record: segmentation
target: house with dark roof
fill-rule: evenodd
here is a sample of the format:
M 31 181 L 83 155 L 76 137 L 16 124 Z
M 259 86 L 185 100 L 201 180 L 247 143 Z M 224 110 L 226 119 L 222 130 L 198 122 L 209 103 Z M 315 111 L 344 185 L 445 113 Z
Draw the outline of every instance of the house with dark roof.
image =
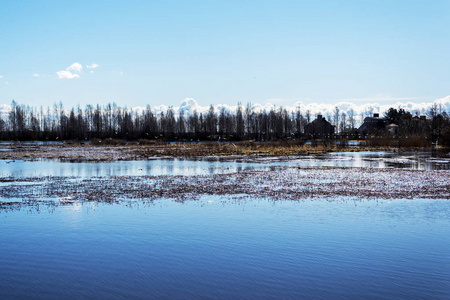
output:
M 334 134 L 335 130 L 335 126 L 334 126 L 323 117 L 322 115 L 318 115 L 316 119 L 310 123 L 305 126 L 305 134 L 311 138 L 315 139 L 319 139 L 332 138 Z
M 358 130 L 363 137 L 367 136 L 368 135 L 378 134 L 386 131 L 387 120 L 385 118 L 379 117 L 379 113 L 375 113 L 372 117 L 367 117 L 365 118 L 363 123 L 359 128 Z

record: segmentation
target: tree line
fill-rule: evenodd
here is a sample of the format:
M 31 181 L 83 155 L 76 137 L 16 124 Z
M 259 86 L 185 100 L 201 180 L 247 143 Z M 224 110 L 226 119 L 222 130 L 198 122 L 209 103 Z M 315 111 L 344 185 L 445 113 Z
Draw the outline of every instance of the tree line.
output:
M 7 116 L 0 116 L 0 140 L 70 140 L 115 139 L 134 140 L 143 139 L 173 141 L 219 140 L 224 141 L 255 140 L 260 141 L 307 138 L 304 133 L 305 126 L 312 121 L 314 117 L 309 110 L 302 112 L 299 106 L 294 112 L 282 107 L 274 108 L 269 111 L 254 112 L 249 104 L 245 107 L 239 103 L 235 112 L 221 107 L 217 113 L 214 105 L 210 106 L 207 112 L 200 112 L 194 111 L 188 115 L 181 111 L 177 115 L 172 107 L 156 115 L 149 106 L 140 111 L 119 107 L 114 103 L 103 106 L 98 105 L 94 106 L 88 105 L 83 109 L 79 107 L 66 110 L 61 103 L 45 109 L 22 105 L 12 101 L 11 109 Z M 358 117 L 354 111 L 342 112 L 336 106 L 332 114 L 328 114 L 326 118 L 335 126 L 336 137 L 359 138 L 356 128 L 358 121 Z M 432 136 L 435 140 L 448 132 L 450 127 L 448 114 L 437 106 L 433 106 L 428 113 L 431 124 L 424 134 Z M 386 112 L 385 116 L 388 121 L 399 125 L 403 134 L 411 134 L 414 130 L 413 114 L 404 110 L 391 109 Z M 367 111 L 361 114 L 360 119 L 371 115 L 372 111 Z
M 131 140 L 144 139 L 153 139 L 170 141 L 181 140 L 227 140 L 231 141 L 246 140 L 271 140 L 300 137 L 304 127 L 310 120 L 311 116 L 309 112 L 304 117 L 299 109 L 296 113 L 290 113 L 282 107 L 266 112 L 255 113 L 248 104 L 245 108 L 240 104 L 234 112 L 221 107 L 218 113 L 212 104 L 207 112 L 200 112 L 194 111 L 188 115 L 182 111 L 177 115 L 172 107 L 156 115 L 149 106 L 140 111 L 120 107 L 115 104 L 108 104 L 103 107 L 88 105 L 83 109 L 79 107 L 66 111 L 61 103 L 46 109 L 20 105 L 13 101 L 8 115 L 0 118 L 0 139 L 7 140 L 75 140 L 106 139 L 106 138 Z
M 422 116 L 414 115 L 404 109 L 400 108 L 401 109 L 389 108 L 385 114 L 385 118 L 388 124 L 397 124 L 399 129 L 398 136 L 401 137 L 414 137 L 419 138 L 450 147 L 450 114 L 443 109 L 442 105 L 433 104 L 428 111 L 427 114 Z

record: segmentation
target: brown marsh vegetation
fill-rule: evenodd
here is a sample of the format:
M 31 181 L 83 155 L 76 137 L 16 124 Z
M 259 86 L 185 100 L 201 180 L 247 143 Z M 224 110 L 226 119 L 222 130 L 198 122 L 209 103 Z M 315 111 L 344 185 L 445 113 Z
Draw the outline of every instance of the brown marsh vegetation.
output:
M 1 146 L 0 159 L 37 159 L 42 158 L 47 159 L 101 161 L 122 160 L 138 160 L 169 157 L 191 158 L 204 157 L 227 157 L 234 156 L 238 157 L 259 156 L 301 156 L 319 154 L 327 152 L 384 151 L 399 151 L 401 149 L 369 143 L 369 146 L 361 145 L 345 145 L 325 143 L 305 144 L 301 142 L 291 141 L 259 142 L 248 141 L 223 143 L 215 142 L 193 143 L 167 143 L 142 140 L 133 143 L 117 140 L 97 140 L 90 143 L 65 143 L 53 145 L 20 145 L 14 144 Z

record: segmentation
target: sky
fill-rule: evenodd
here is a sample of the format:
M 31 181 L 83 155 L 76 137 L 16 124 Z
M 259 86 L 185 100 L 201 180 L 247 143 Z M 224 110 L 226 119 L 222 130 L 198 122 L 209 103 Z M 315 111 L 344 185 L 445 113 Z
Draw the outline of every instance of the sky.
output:
M 65 107 L 74 107 L 78 105 L 116 103 L 120 106 L 178 106 L 186 99 L 194 99 L 198 105 L 205 106 L 222 104 L 232 106 L 239 102 L 265 105 L 292 106 L 297 103 L 312 105 L 348 102 L 358 105 L 373 103 L 384 105 L 399 103 L 428 103 L 450 96 L 450 1 L 394 1 L 263 1 L 219 1 L 14 1 L 0 0 L 0 105 L 9 105 L 13 99 L 20 104 L 36 106 L 50 106 L 61 101 Z

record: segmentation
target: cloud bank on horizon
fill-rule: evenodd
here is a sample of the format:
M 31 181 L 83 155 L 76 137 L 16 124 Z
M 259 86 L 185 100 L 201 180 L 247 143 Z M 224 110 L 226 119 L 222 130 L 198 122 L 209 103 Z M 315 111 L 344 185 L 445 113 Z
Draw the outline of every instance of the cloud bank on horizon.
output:
M 414 114 L 425 115 L 434 104 L 440 106 L 443 111 L 450 112 L 450 95 L 445 97 L 437 99 L 431 102 L 423 102 L 419 103 L 398 101 L 390 104 L 369 103 L 361 104 L 356 104 L 352 102 L 342 101 L 335 104 L 315 103 L 310 103 L 306 104 L 301 101 L 296 102 L 291 106 L 277 106 L 271 103 L 263 104 L 256 103 L 250 106 L 251 112 L 261 112 L 279 109 L 281 107 L 289 112 L 295 113 L 299 109 L 304 116 L 308 110 L 312 117 L 320 113 L 325 116 L 333 114 L 337 106 L 340 112 L 348 115 L 352 109 L 356 117 L 365 114 L 379 113 L 382 114 L 392 107 L 397 109 L 402 108 Z M 200 106 L 194 98 L 187 98 L 181 102 L 180 105 L 172 108 L 176 115 L 182 114 L 188 115 L 196 111 L 199 113 L 207 113 L 211 106 Z M 213 105 L 216 113 L 218 113 L 223 109 L 232 113 L 236 112 L 238 105 L 231 106 L 224 104 Z M 167 111 L 170 107 L 166 105 L 152 106 L 152 111 L 157 114 Z M 133 110 L 140 111 L 147 109 L 144 107 L 134 107 Z M 244 103 L 241 108 L 244 110 L 248 107 Z
M 423 102 L 419 103 L 411 102 L 403 102 L 399 101 L 389 104 L 380 104 L 375 102 L 362 104 L 356 104 L 352 102 L 342 101 L 335 104 L 313 103 L 304 104 L 302 101 L 295 102 L 292 106 L 278 106 L 270 103 L 264 104 L 255 103 L 249 106 L 250 110 L 256 113 L 265 111 L 276 110 L 282 107 L 288 111 L 294 113 L 299 109 L 304 116 L 308 110 L 313 119 L 318 114 L 322 114 L 325 118 L 333 115 L 336 107 L 338 107 L 340 112 L 348 115 L 352 109 L 357 119 L 375 113 L 384 114 L 388 109 L 392 107 L 397 109 L 402 108 L 414 114 L 425 115 L 433 105 L 436 105 L 446 112 L 450 114 L 450 95 L 430 102 Z M 200 106 L 194 98 L 187 98 L 180 102 L 180 106 L 174 106 L 160 105 L 151 107 L 152 112 L 158 115 L 172 107 L 176 116 L 183 114 L 186 116 L 195 112 L 200 113 L 205 113 L 209 111 L 210 106 Z M 238 105 L 231 106 L 226 104 L 216 104 L 214 109 L 217 114 L 222 110 L 232 113 L 236 112 Z M 0 116 L 6 117 L 12 106 L 6 104 L 0 104 Z M 147 107 L 137 106 L 130 108 L 136 112 L 143 112 Z M 244 112 L 247 107 L 245 103 L 241 106 Z

